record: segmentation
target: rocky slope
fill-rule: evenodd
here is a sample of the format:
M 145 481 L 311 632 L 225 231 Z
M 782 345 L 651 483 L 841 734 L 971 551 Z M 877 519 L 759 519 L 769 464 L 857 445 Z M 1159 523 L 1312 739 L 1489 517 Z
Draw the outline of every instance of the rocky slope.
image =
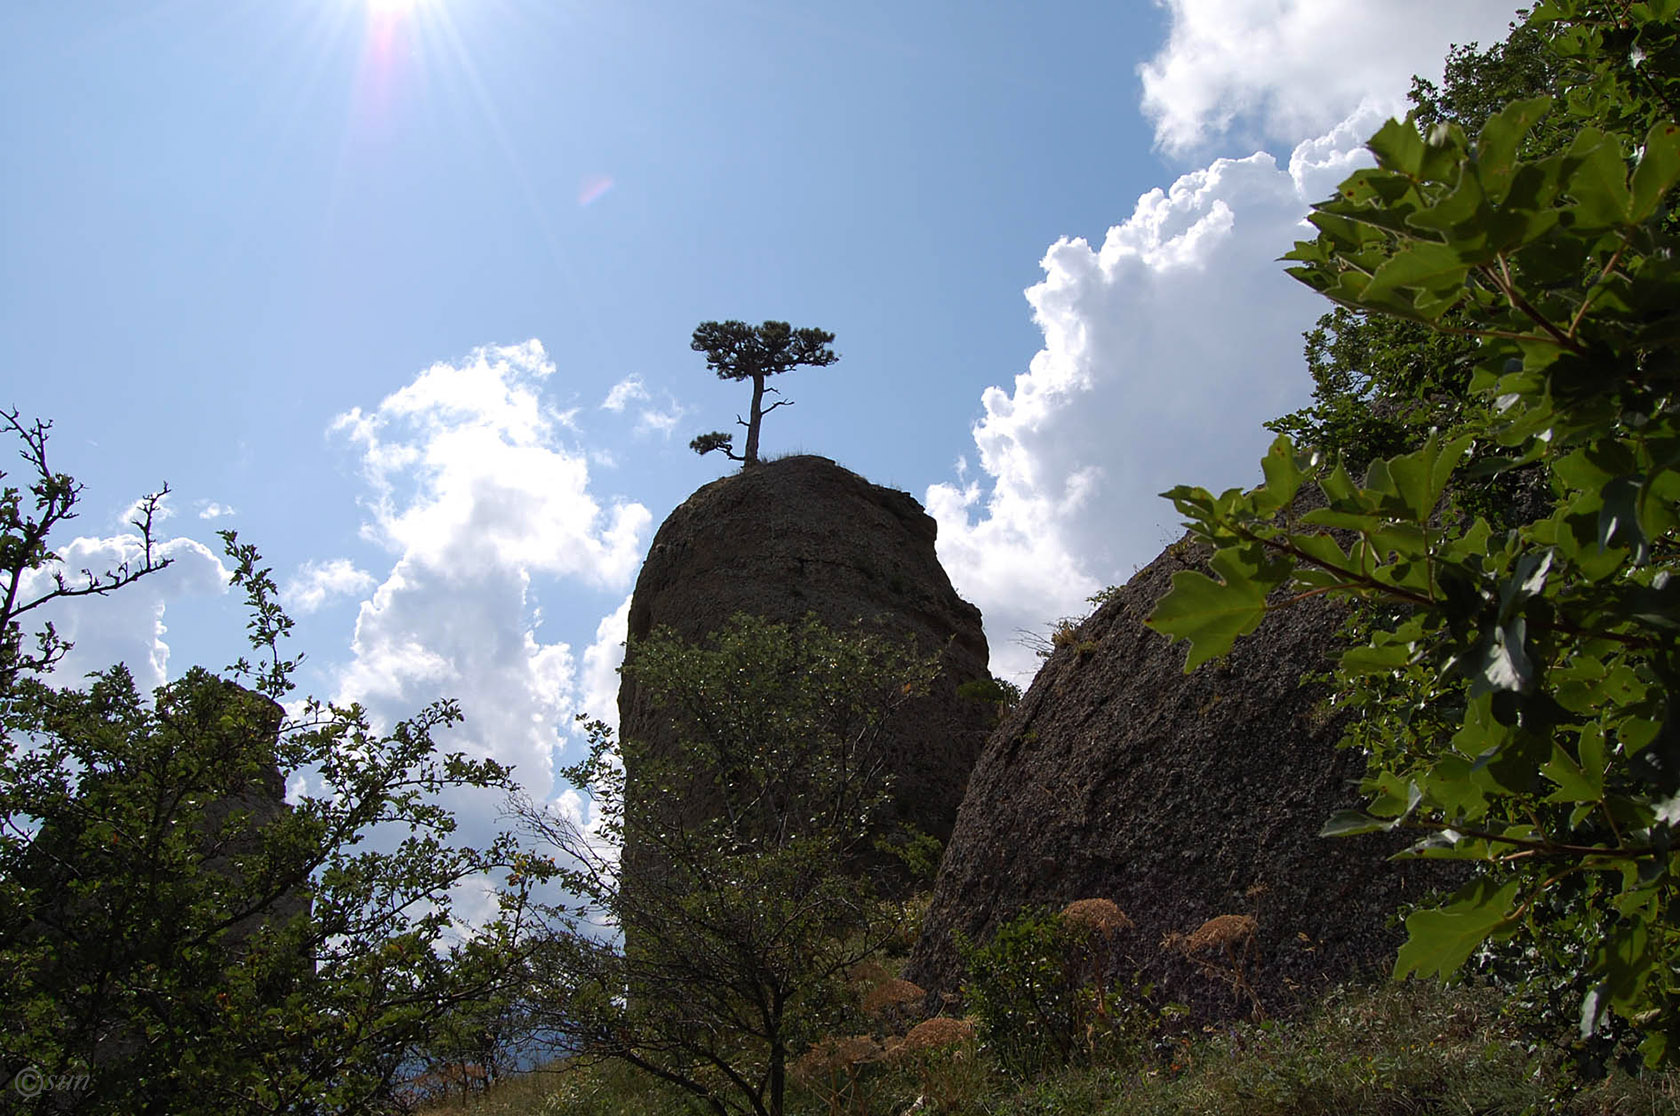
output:
M 1171 547 L 1083 624 L 1072 641 L 1056 650 L 1023 699 L 993 734 L 974 771 L 907 977 L 935 991 L 955 991 L 962 975 L 955 934 L 981 941 L 1022 908 L 1094 897 L 1114 900 L 1136 923 L 1118 945 L 1168 1000 L 1190 1003 L 1203 1016 L 1243 1014 L 1253 1005 L 1189 957 L 1161 946 L 1168 934 L 1190 934 L 1217 915 L 1250 916 L 1257 931 L 1244 973 L 1267 1011 L 1282 1009 L 1316 984 L 1390 962 L 1399 934 L 1388 925 L 1403 900 L 1444 877 L 1440 862 L 1388 861 L 1397 844 L 1384 836 L 1323 840 L 1316 833 L 1332 811 L 1359 803 L 1352 784 L 1362 772 L 1363 758 L 1335 748 L 1342 728 L 1322 685 L 1302 684 L 1302 674 L 1325 669 L 1337 649 L 1341 612 L 1317 599 L 1274 613 L 1226 659 L 1183 674 L 1185 651 L 1142 625 L 1156 602 L 1197 555 L 1186 540 Z

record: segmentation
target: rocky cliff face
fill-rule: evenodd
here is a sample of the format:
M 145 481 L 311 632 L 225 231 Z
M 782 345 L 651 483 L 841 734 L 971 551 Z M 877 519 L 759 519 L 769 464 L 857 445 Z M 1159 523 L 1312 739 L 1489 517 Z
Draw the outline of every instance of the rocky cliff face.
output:
M 1342 726 L 1325 703 L 1325 687 L 1301 684 L 1302 674 L 1326 668 L 1337 649 L 1341 612 L 1316 600 L 1275 612 L 1225 660 L 1183 675 L 1185 651 L 1142 625 L 1175 573 L 1196 557 L 1187 541 L 1170 548 L 1082 625 L 1074 642 L 1055 651 L 1019 705 L 995 731 L 974 771 L 907 977 L 935 991 L 952 991 L 962 979 L 954 932 L 980 942 L 1024 907 L 1111 898 L 1136 922 L 1121 946 L 1169 1000 L 1189 1003 L 1204 1017 L 1244 1014 L 1251 1005 L 1183 953 L 1161 948 L 1167 934 L 1190 934 L 1218 915 L 1253 917 L 1256 938 L 1244 972 L 1268 1011 L 1280 1010 L 1324 981 L 1390 962 L 1399 935 L 1387 925 L 1403 900 L 1444 877 L 1441 862 L 1389 862 L 1397 843 L 1379 836 L 1321 840 L 1316 832 L 1334 810 L 1359 804 L 1352 784 L 1363 772 L 1363 758 L 1336 749 Z
M 862 624 L 875 633 L 913 635 L 924 653 L 942 652 L 944 668 L 930 695 L 902 706 L 887 727 L 897 817 L 944 841 L 949 837 L 970 771 L 985 739 L 992 710 L 980 702 L 958 698 L 955 690 L 966 681 L 988 678 L 988 650 L 978 609 L 958 597 L 935 555 L 936 524 L 909 494 L 872 484 L 826 458 L 804 455 L 762 463 L 702 487 L 668 517 L 656 534 L 634 590 L 628 625 L 632 643 L 658 627 L 670 627 L 685 641 L 699 642 L 739 611 L 786 623 L 813 613 L 831 628 Z M 630 679 L 624 679 L 619 695 L 621 736 L 658 746 L 667 729 Z

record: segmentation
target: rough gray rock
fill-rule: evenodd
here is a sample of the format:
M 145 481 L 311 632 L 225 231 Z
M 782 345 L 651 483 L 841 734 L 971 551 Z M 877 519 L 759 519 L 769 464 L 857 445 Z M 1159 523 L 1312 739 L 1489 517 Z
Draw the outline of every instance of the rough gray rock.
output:
M 1359 805 L 1354 783 L 1363 771 L 1363 758 L 1336 748 L 1343 725 L 1326 704 L 1327 686 L 1301 683 L 1302 674 L 1325 670 L 1339 648 L 1340 609 L 1317 599 L 1274 612 L 1224 660 L 1184 675 L 1185 649 L 1142 625 L 1176 573 L 1199 556 L 1187 540 L 1173 545 L 1084 623 L 1072 644 L 1056 649 L 1023 699 L 993 734 L 973 774 L 907 977 L 936 992 L 955 991 L 962 977 L 954 933 L 980 942 L 1023 908 L 1089 898 L 1111 898 L 1137 923 L 1123 938 L 1122 949 L 1167 1000 L 1190 1004 L 1202 1018 L 1245 1014 L 1249 1004 L 1160 943 L 1169 932 L 1188 934 L 1216 915 L 1249 915 L 1259 921 L 1250 979 L 1267 1011 L 1281 1011 L 1322 983 L 1390 962 L 1401 935 L 1390 924 L 1400 903 L 1449 878 L 1442 862 L 1388 861 L 1398 844 L 1386 835 L 1331 840 L 1316 833 L 1336 809 Z
M 923 653 L 942 652 L 944 667 L 929 696 L 905 703 L 886 725 L 896 821 L 907 821 L 943 841 L 950 835 L 968 776 L 996 713 L 989 705 L 955 696 L 959 685 L 988 676 L 988 650 L 978 609 L 958 597 L 935 554 L 936 524 L 910 495 L 875 485 L 824 457 L 802 455 L 764 462 L 703 486 L 672 513 L 657 531 L 639 576 L 629 612 L 628 634 L 632 643 L 658 627 L 672 628 L 684 641 L 699 642 L 740 611 L 779 622 L 797 622 L 810 612 L 834 629 L 860 624 L 873 633 L 914 636 Z M 621 736 L 657 746 L 666 733 L 664 723 L 630 678 L 622 680 L 619 697 Z

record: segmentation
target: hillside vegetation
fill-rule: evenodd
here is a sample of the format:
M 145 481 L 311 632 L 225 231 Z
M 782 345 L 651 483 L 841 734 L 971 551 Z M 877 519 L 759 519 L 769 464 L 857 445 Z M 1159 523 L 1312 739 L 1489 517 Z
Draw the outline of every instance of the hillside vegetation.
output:
M 797 1082 L 789 1111 L 802 1115 L 886 1116 L 920 1110 L 962 1116 L 1393 1116 L 1474 1112 L 1483 1116 L 1666 1116 L 1680 1107 L 1680 1074 L 1612 1075 L 1585 1081 L 1558 1053 L 1535 1049 L 1504 1016 L 1498 993 L 1415 982 L 1337 991 L 1298 1020 L 1273 1024 L 1235 1024 L 1216 1033 L 1196 1034 L 1155 1054 L 1119 1054 L 1099 1065 L 1056 1070 L 1025 1081 L 1008 1075 L 988 1047 L 969 1041 L 918 1057 L 869 1063 L 849 1073 L 820 1074 Z M 708 1111 L 675 1090 L 610 1063 L 578 1067 L 561 1066 L 510 1078 L 485 1092 L 437 1098 L 422 1110 L 436 1116 L 657 1116 Z

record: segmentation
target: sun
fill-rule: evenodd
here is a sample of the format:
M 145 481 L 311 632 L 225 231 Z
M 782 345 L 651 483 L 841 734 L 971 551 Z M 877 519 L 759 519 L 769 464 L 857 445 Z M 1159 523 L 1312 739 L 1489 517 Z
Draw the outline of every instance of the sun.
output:
M 428 0 L 365 0 L 371 15 L 387 17 L 396 17 L 410 14 L 425 4 Z

